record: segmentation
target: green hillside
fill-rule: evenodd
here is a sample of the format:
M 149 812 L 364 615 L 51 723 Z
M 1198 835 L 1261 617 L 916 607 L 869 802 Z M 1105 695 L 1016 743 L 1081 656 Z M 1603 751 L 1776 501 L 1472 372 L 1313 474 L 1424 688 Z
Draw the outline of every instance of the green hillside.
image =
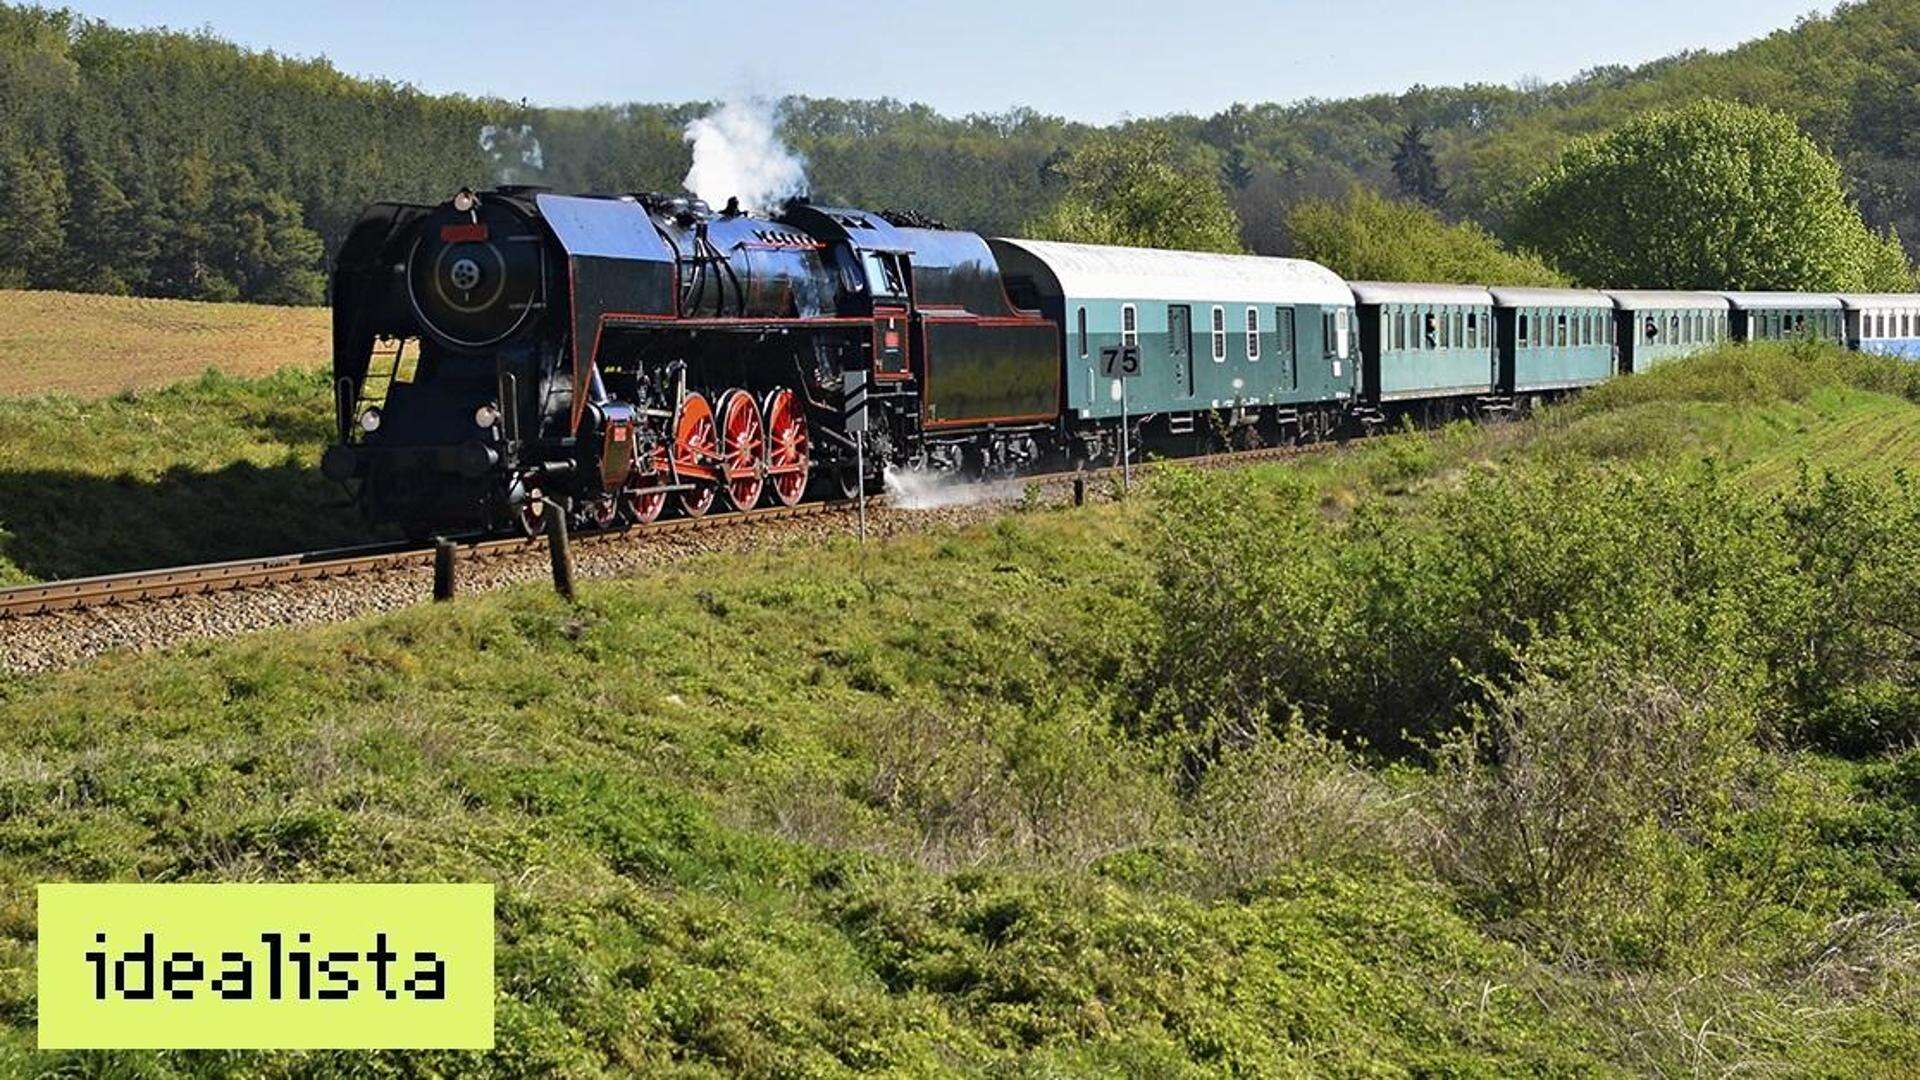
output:
M 1529 422 L 1391 437 L 1296 465 L 1165 477 L 1132 504 L 1017 512 L 993 526 L 790 557 L 717 555 L 640 580 L 589 583 L 577 608 L 527 588 L 315 630 L 279 632 L 0 684 L 0 1059 L 9 1069 L 135 1075 L 837 1075 L 1597 1074 L 1714 1072 L 1900 1076 L 1920 1067 L 1916 837 L 1920 837 L 1911 652 L 1896 641 L 1920 536 L 1920 503 L 1885 477 L 1920 444 L 1920 388 L 1903 368 L 1822 351 L 1777 349 L 1708 357 L 1625 382 Z M 499 1049 L 488 1055 L 34 1054 L 32 883 L 83 880 L 488 880 L 499 887 Z M 1861 479 L 1801 482 L 1800 462 L 1872 466 Z M 1644 645 L 1676 641 L 1640 666 L 1612 667 Z

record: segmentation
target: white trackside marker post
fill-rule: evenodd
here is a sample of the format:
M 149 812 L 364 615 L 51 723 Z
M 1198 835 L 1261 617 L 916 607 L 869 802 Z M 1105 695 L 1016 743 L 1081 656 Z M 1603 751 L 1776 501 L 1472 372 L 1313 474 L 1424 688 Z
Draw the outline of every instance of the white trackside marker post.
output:
M 1122 474 L 1122 496 L 1129 494 L 1131 477 L 1131 445 L 1128 382 L 1140 375 L 1141 367 L 1138 345 L 1104 346 L 1101 351 L 1102 376 L 1117 382 L 1120 407 Z
M 864 430 L 856 433 L 856 475 L 858 486 L 858 533 L 860 542 L 864 543 L 867 533 L 866 496 L 864 476 Z
M 864 543 L 867 533 L 864 463 L 864 437 L 868 427 L 868 390 L 867 373 L 863 368 L 845 371 L 845 430 L 854 436 L 856 455 L 856 469 L 858 535 L 860 542 Z

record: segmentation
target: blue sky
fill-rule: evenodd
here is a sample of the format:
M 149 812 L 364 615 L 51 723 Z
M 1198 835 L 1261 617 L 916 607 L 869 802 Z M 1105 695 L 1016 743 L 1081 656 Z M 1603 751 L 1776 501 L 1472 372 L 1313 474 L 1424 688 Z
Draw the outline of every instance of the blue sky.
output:
M 693 4 L 472 0 L 348 0 L 332 3 L 263 3 L 256 0 L 64 0 L 65 6 L 120 25 L 207 29 L 243 45 L 302 56 L 325 55 L 346 72 L 407 81 L 429 91 L 496 95 L 546 104 L 721 98 L 744 93 L 896 98 L 926 102 L 946 112 L 998 111 L 1017 104 L 1095 122 L 1180 111 L 1207 113 L 1238 101 L 1284 101 L 1475 81 L 1510 83 L 1529 76 L 1556 81 L 1598 64 L 1641 62 L 1687 48 L 1722 48 L 1789 25 L 1802 14 L 1831 8 L 1808 0 L 1640 0 L 1579 4 L 1497 0 L 1212 0 L 1141 3 L 1101 0 L 845 3 L 834 0 Z

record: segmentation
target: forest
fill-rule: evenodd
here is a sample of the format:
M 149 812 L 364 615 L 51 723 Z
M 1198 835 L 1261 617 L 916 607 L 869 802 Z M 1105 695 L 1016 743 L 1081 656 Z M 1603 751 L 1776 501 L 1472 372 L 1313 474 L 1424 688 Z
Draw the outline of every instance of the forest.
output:
M 517 182 L 593 191 L 677 189 L 690 164 L 684 126 L 714 107 L 707 102 L 547 108 L 486 98 L 426 94 L 403 83 L 347 77 L 325 60 L 243 50 L 207 32 L 126 30 L 56 9 L 0 7 L 0 286 L 280 303 L 320 303 L 327 257 L 365 204 L 380 199 L 435 200 L 462 186 Z M 1168 115 L 1102 129 L 1025 109 L 950 118 L 922 104 L 789 97 L 777 103 L 783 137 L 804 158 L 815 195 L 854 204 L 918 209 L 956 225 L 990 233 L 1012 233 L 1055 219 L 1073 184 L 1075 156 L 1100 139 L 1146 137 L 1219 192 L 1231 209 L 1239 247 L 1261 254 L 1294 254 L 1297 209 L 1370 194 L 1425 208 L 1439 220 L 1509 244 L 1528 239 L 1515 211 L 1522 196 L 1577 138 L 1607 131 L 1649 110 L 1713 99 L 1777 112 L 1838 163 L 1846 195 L 1876 234 L 1920 238 L 1920 197 L 1908 180 L 1920 166 L 1920 0 L 1867 0 L 1723 53 L 1684 52 L 1638 67 L 1602 67 L 1555 85 L 1428 87 L 1346 100 L 1238 105 L 1212 116 Z

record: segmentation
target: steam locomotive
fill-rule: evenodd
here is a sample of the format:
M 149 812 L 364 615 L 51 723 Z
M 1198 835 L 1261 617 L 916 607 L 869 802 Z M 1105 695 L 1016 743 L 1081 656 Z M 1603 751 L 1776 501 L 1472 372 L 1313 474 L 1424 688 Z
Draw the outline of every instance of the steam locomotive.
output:
M 766 217 L 669 195 L 566 196 L 524 186 L 479 193 L 464 190 L 439 206 L 380 203 L 363 215 L 341 248 L 332 277 L 337 438 L 321 463 L 326 476 L 352 484 L 366 513 L 414 532 L 514 522 L 531 531 L 557 506 L 593 525 L 653 521 L 671 506 L 688 515 L 802 501 L 811 486 L 851 493 L 889 464 L 983 472 L 1014 471 L 1036 461 L 1053 441 L 1059 394 L 1057 324 L 1011 303 L 985 240 L 917 218 L 795 202 Z
M 1115 463 L 1123 452 L 1177 455 L 1213 448 L 1311 440 L 1413 417 L 1429 420 L 1507 412 L 1722 342 L 1813 335 L 1870 350 L 1920 357 L 1920 296 L 1557 290 L 1346 282 L 1321 265 L 1301 260 L 984 238 L 914 215 L 791 202 L 764 216 L 679 195 L 568 196 L 526 186 L 462 192 L 439 205 L 375 204 L 347 236 L 332 276 L 337 437 L 321 462 L 325 475 L 350 485 L 367 516 L 419 535 L 472 527 L 540 529 L 553 511 L 594 526 L 801 501 L 812 490 L 851 495 L 889 468 L 969 476 L 1011 475 L 1050 464 Z

